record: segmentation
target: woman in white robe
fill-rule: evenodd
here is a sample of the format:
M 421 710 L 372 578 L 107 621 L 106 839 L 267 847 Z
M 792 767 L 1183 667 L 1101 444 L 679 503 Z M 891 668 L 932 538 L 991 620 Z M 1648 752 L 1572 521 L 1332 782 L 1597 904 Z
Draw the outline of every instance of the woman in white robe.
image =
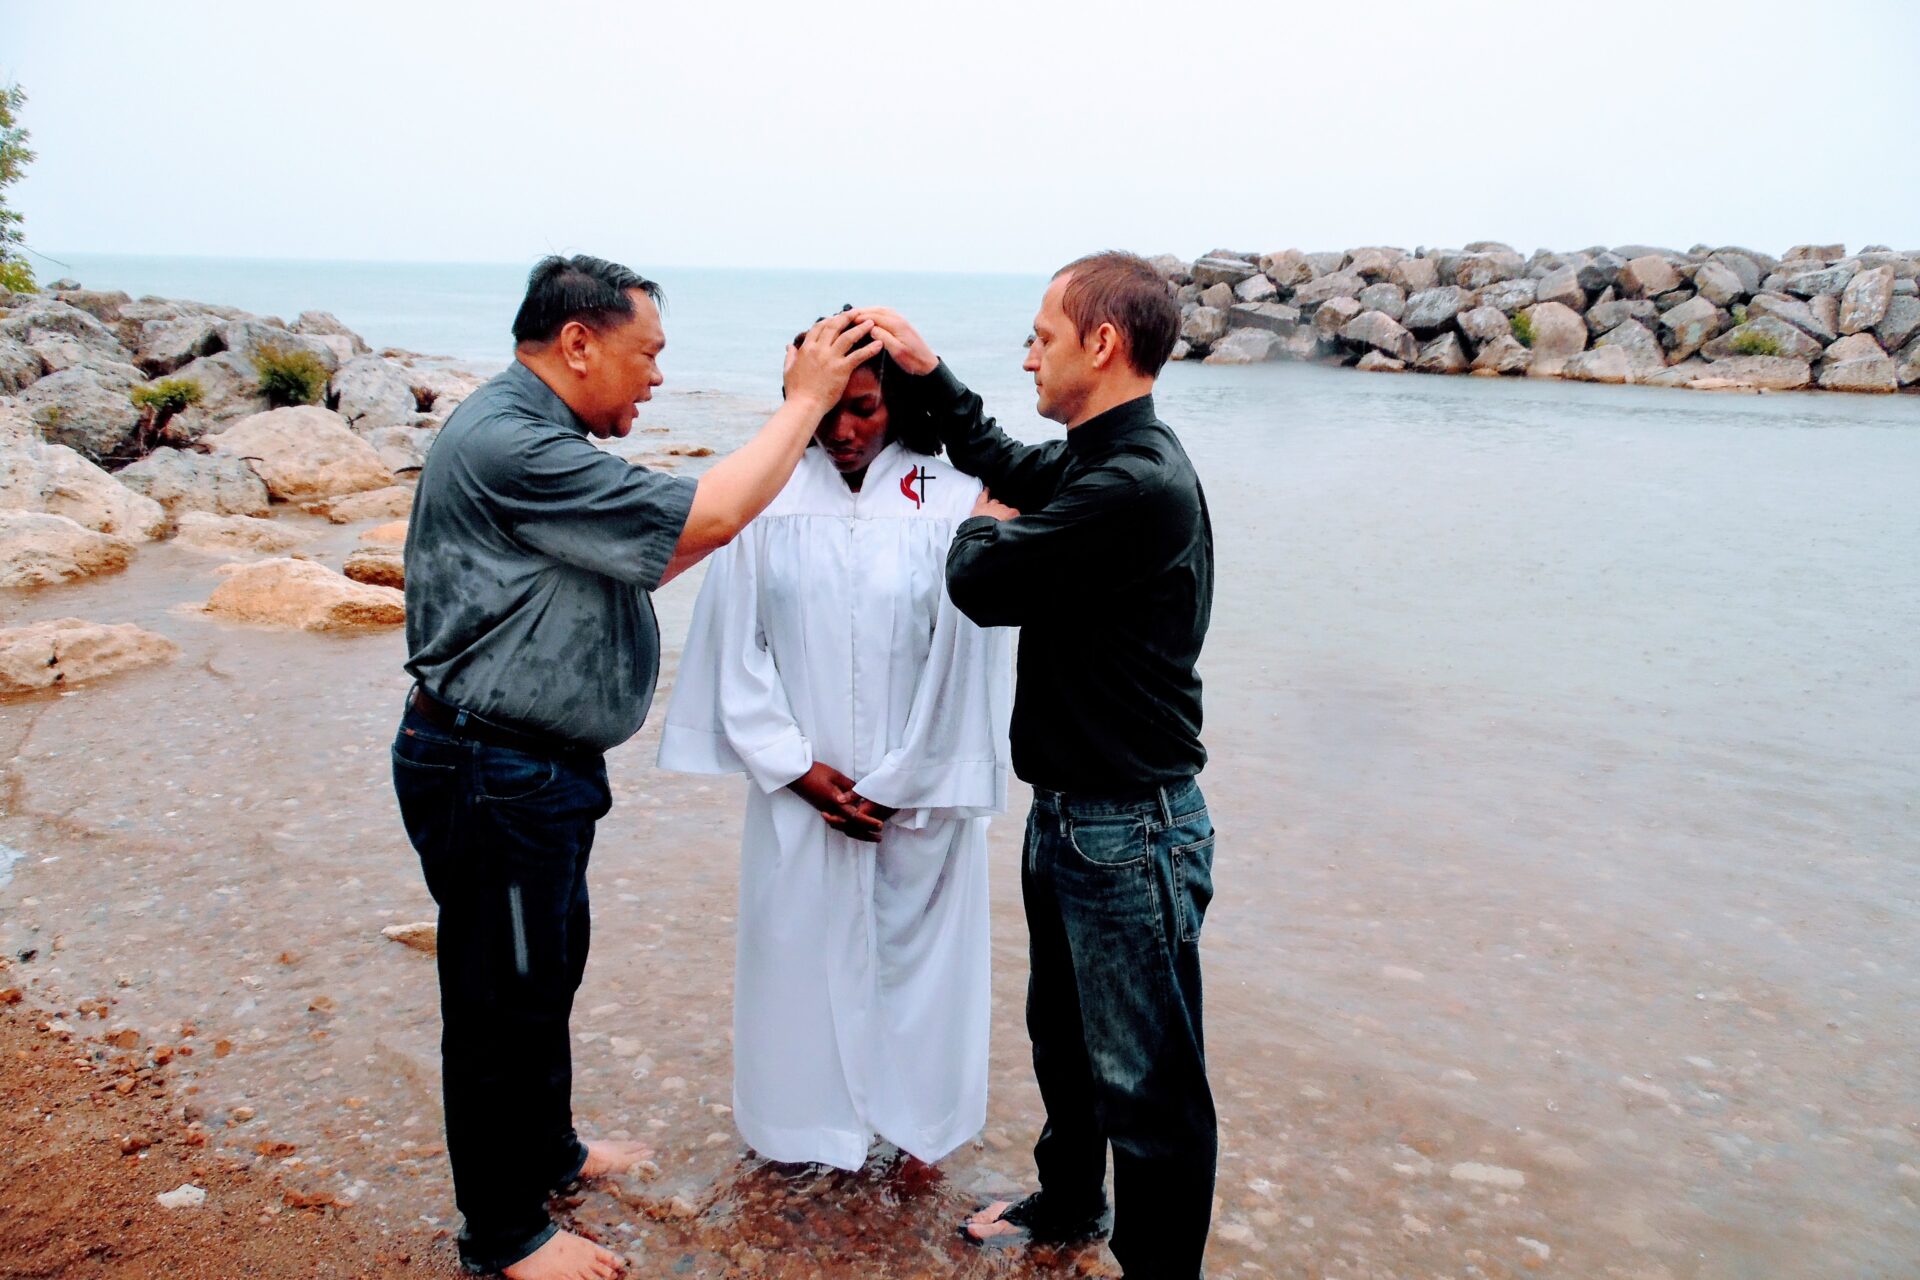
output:
M 987 815 L 1005 810 L 1011 632 L 977 628 L 948 601 L 943 572 L 949 543 L 981 485 L 933 456 L 925 421 L 888 399 L 883 355 L 857 372 L 780 496 L 736 541 L 710 558 L 667 713 L 659 760 L 669 770 L 747 774 L 734 1001 L 734 1118 L 743 1137 L 763 1158 L 860 1169 L 875 1135 L 931 1164 L 979 1132 L 985 1118 L 990 954 L 986 850 Z

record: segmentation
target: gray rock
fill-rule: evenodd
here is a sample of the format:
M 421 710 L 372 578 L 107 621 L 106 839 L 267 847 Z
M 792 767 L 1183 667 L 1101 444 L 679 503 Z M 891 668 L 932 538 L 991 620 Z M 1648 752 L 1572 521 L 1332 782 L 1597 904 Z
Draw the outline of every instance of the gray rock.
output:
M 371 349 L 361 336 L 347 327 L 328 311 L 310 310 L 301 313 L 291 327 L 292 332 L 302 335 L 325 338 L 348 338 L 353 355 L 369 354 Z
M 1839 265 L 1790 273 L 1783 272 L 1780 286 L 1783 291 L 1807 298 L 1822 296 L 1839 297 L 1856 273 L 1855 267 L 1845 262 Z
M 76 289 L 54 291 L 59 301 L 89 313 L 106 325 L 110 326 L 119 319 L 123 307 L 131 303 L 132 299 L 125 292 Z
M 1839 298 L 1837 294 L 1821 294 L 1807 299 L 1807 305 L 1819 324 L 1829 331 L 1837 333 L 1839 325 Z
M 255 318 L 220 321 L 215 327 L 224 349 L 251 362 L 257 361 L 262 353 L 270 349 L 285 353 L 305 352 L 312 355 L 321 362 L 330 374 L 339 367 L 338 355 L 333 345 L 324 339 L 295 333 L 283 327 Z
M 1875 337 L 1887 352 L 1898 352 L 1920 331 L 1920 298 L 1909 296 L 1895 296 L 1890 298 L 1887 314 L 1874 329 Z
M 1605 347 L 1577 353 L 1566 360 L 1559 370 L 1559 376 L 1568 380 L 1616 384 L 1632 381 L 1632 364 L 1627 352 L 1618 347 Z
M 1198 305 L 1198 300 L 1203 291 L 1201 287 L 1190 282 L 1179 286 L 1174 296 L 1184 312 L 1189 306 Z
M 1674 362 L 1684 360 L 1694 354 L 1721 330 L 1724 316 L 1705 296 L 1698 296 L 1661 314 L 1659 321 L 1661 339 L 1655 343 L 1657 349 L 1662 343 Z M 1630 327 L 1642 333 L 1649 332 L 1636 321 L 1628 320 L 1602 338 L 1601 342 Z
M 1233 298 L 1242 303 L 1257 303 L 1273 301 L 1279 297 L 1279 289 L 1272 280 L 1263 274 L 1254 274 L 1232 288 Z
M 1259 261 L 1260 270 L 1284 290 L 1288 290 L 1310 281 L 1316 273 L 1302 252 L 1296 249 L 1287 249 L 1282 251 L 1262 255 Z
M 1242 328 L 1231 331 L 1214 346 L 1203 362 L 1210 365 L 1241 365 L 1267 362 L 1277 357 L 1281 343 L 1280 336 L 1268 330 L 1257 328 Z
M 1627 299 L 1597 303 L 1586 312 L 1585 320 L 1591 335 L 1597 337 L 1628 320 L 1635 320 L 1650 326 L 1658 323 L 1659 315 L 1657 307 L 1650 301 L 1642 299 Z
M 1530 376 L 1551 376 L 1559 374 L 1567 361 L 1585 349 L 1588 336 L 1586 323 L 1578 313 L 1560 303 L 1539 303 L 1522 313 L 1527 318 L 1532 334 L 1530 346 L 1532 357 L 1528 371 Z
M 1361 371 L 1378 372 L 1398 372 L 1406 370 L 1406 362 L 1389 356 L 1379 351 L 1369 351 L 1356 362 L 1355 368 Z
M 386 425 L 355 431 L 359 436 L 374 447 L 380 459 L 396 478 L 420 470 L 439 432 L 436 419 L 433 425 Z
M 1729 271 L 1739 280 L 1739 295 L 1746 296 L 1757 292 L 1767 272 L 1751 255 L 1737 251 L 1719 250 L 1708 260 L 1717 268 Z
M 1228 331 L 1244 328 L 1260 328 L 1282 336 L 1291 335 L 1300 325 L 1301 313 L 1299 309 L 1285 304 L 1267 302 L 1263 303 L 1238 303 L 1227 312 Z
M 95 463 L 129 456 L 135 447 L 141 415 L 129 398 L 130 389 L 140 381 L 136 370 L 131 378 L 83 366 L 55 373 L 35 381 L 21 393 L 19 400 L 45 441 L 67 446 Z
M 1647 254 L 1628 260 L 1621 269 L 1618 282 L 1623 293 L 1628 297 L 1647 298 L 1673 290 L 1681 284 L 1681 279 L 1670 262 L 1664 257 L 1657 254 Z
M 1398 322 L 1404 316 L 1406 309 L 1406 296 L 1399 286 L 1388 282 L 1382 282 L 1369 285 L 1359 293 L 1357 300 L 1364 310 L 1380 310 Z
M 1338 272 L 1345 261 L 1345 254 L 1336 252 L 1317 252 L 1304 255 L 1304 260 L 1313 272 L 1313 279 Z
M 1840 338 L 1826 348 L 1821 358 L 1825 363 L 1836 363 L 1881 357 L 1886 354 L 1871 333 L 1859 333 Z
M 1493 283 L 1480 290 L 1479 301 L 1481 305 L 1492 306 L 1508 314 L 1512 314 L 1534 304 L 1537 299 L 1537 282 L 1527 278 L 1516 278 Z
M 40 378 L 47 372 L 40 355 L 24 344 L 11 338 L 0 338 L 0 395 L 14 395 Z
M 1649 330 L 1636 321 L 1629 320 L 1609 331 L 1594 344 L 1593 350 L 1620 349 L 1628 358 L 1629 380 L 1638 382 L 1663 370 L 1667 363 L 1661 340 Z
M 1594 256 L 1576 272 L 1581 288 L 1592 294 L 1616 285 L 1621 270 L 1627 261 L 1610 252 L 1603 252 Z
M 1833 342 L 1839 334 L 1828 324 L 1805 302 L 1783 293 L 1763 292 L 1754 296 L 1747 306 L 1747 315 L 1749 319 L 1773 316 L 1792 324 L 1823 344 Z
M 134 362 L 150 377 L 166 375 L 202 356 L 214 354 L 225 348 L 216 328 L 218 319 L 202 313 L 146 321 L 142 326 L 134 354 Z
M 1420 345 L 1413 366 L 1423 372 L 1450 374 L 1465 372 L 1472 364 L 1458 336 L 1451 331 Z
M 1395 263 L 1389 272 L 1388 281 L 1397 285 L 1409 296 L 1435 287 L 1438 282 L 1438 272 L 1432 260 L 1425 258 L 1405 258 Z
M 1218 308 L 1199 306 L 1183 318 L 1179 336 L 1194 348 L 1204 350 L 1227 334 L 1227 314 Z M 384 388 L 383 397 L 389 409 L 397 407 L 397 401 L 393 400 L 390 386 L 385 379 L 379 379 L 379 385 Z M 408 395 L 410 413 L 412 402 L 410 389 Z M 399 384 L 404 388 L 406 382 L 402 377 Z M 369 384 L 373 384 L 373 377 L 369 374 Z M 342 409 L 346 403 L 344 397 L 341 402 Z
M 24 304 L 6 307 L 0 322 L 0 337 L 9 337 L 30 346 L 37 341 L 61 335 L 71 338 L 95 355 L 113 362 L 131 363 L 131 355 L 113 331 L 89 313 L 49 297 L 34 295 L 28 297 Z
M 1499 338 L 1511 336 L 1511 317 L 1497 308 L 1484 305 L 1458 314 L 1456 321 L 1460 331 L 1475 344 L 1476 349 Z
M 1578 312 L 1584 312 L 1587 308 L 1586 292 L 1579 283 L 1578 268 L 1572 265 L 1563 265 L 1551 269 L 1537 280 L 1535 290 L 1535 300 L 1558 302 Z
M 1176 362 L 1188 359 L 1192 351 L 1191 345 L 1185 339 L 1177 339 L 1169 355 L 1169 361 Z
M 163 447 L 116 473 L 120 482 L 159 503 L 174 517 L 192 510 L 227 515 L 266 516 L 270 508 L 267 486 L 242 458 L 194 453 Z
M 1771 355 L 1800 360 L 1814 360 L 1823 353 L 1822 345 L 1796 327 L 1776 317 L 1766 316 L 1736 326 L 1705 344 L 1700 350 L 1700 354 L 1713 361 L 1739 355 Z M 1742 346 L 1763 344 L 1774 349 L 1740 350 Z
M 1370 285 L 1391 280 L 1392 267 L 1407 256 L 1403 250 L 1387 247 L 1367 247 L 1350 250 L 1342 270 L 1359 276 Z
M 78 290 L 82 288 L 81 282 L 70 277 L 62 277 L 46 287 L 51 291 L 58 292 Z
M 1479 349 L 1471 367 L 1473 372 L 1506 375 L 1526 374 L 1531 358 L 1530 350 L 1510 335 L 1495 338 Z
M 1407 309 L 1402 321 L 1413 332 L 1422 336 L 1433 336 L 1451 324 L 1456 316 L 1473 305 L 1473 297 L 1469 291 L 1455 285 L 1443 285 L 1414 294 L 1407 299 Z
M 1883 267 L 1892 272 L 1896 280 L 1912 280 L 1920 276 L 1920 261 L 1911 256 L 1890 251 L 1864 251 L 1856 257 L 1863 271 Z
M 1225 311 L 1232 306 L 1237 299 L 1233 288 L 1224 283 L 1216 281 L 1202 289 L 1199 299 L 1199 305 Z
M 1786 263 L 1812 260 L 1824 263 L 1845 258 L 1845 245 L 1837 243 L 1824 245 L 1795 245 L 1782 256 L 1782 264 Z
M 231 351 L 223 351 L 192 361 L 176 370 L 171 376 L 196 382 L 202 389 L 202 400 L 175 419 L 194 438 L 221 430 L 227 423 L 266 410 L 269 406 L 260 389 L 256 370 L 251 361 Z
M 1920 338 L 1915 338 L 1906 345 L 1895 359 L 1897 381 L 1904 387 L 1920 384 Z
M 1896 361 L 1883 354 L 1877 356 L 1823 363 L 1817 382 L 1822 389 L 1829 390 L 1870 393 L 1889 393 L 1898 391 L 1900 384 Z
M 1707 299 L 1715 306 L 1728 307 L 1751 292 L 1744 284 L 1742 278 L 1721 261 L 1710 260 L 1699 265 L 1695 273 L 1693 283 L 1699 294 Z
M 1319 335 L 1328 338 L 1337 337 L 1347 324 L 1365 311 L 1356 299 L 1342 296 L 1329 299 L 1318 307 L 1313 316 L 1313 327 Z
M 1889 267 L 1881 266 L 1859 272 L 1846 286 L 1841 296 L 1838 328 L 1842 334 L 1858 334 L 1874 328 L 1885 318 L 1891 301 L 1895 276 Z
M 1413 360 L 1420 350 L 1412 334 L 1393 318 L 1380 311 L 1366 311 L 1357 316 L 1342 328 L 1339 336 L 1346 342 L 1373 348 L 1401 360 Z
M 1193 282 L 1200 284 L 1203 288 L 1218 283 L 1231 287 L 1259 272 L 1259 268 L 1254 262 L 1237 257 L 1223 256 L 1207 256 L 1194 261 L 1191 270 Z
M 380 356 L 364 356 L 351 361 L 334 374 L 329 384 L 328 403 L 356 430 L 408 425 L 419 410 L 406 368 Z M 1216 337 L 1225 333 L 1224 309 L 1202 305 L 1194 314 L 1208 313 L 1212 318 L 1204 323 L 1217 329 Z M 1214 339 L 1197 340 L 1184 325 L 1180 334 L 1197 346 Z M 1223 289 L 1229 304 L 1232 291 Z
M 1292 300 L 1303 307 L 1338 297 L 1356 298 L 1366 284 L 1359 276 L 1344 272 L 1336 272 L 1319 276 L 1307 283 L 1296 288 Z
M 1163 277 L 1173 284 L 1181 285 L 1192 282 L 1191 263 L 1177 255 L 1169 254 L 1160 254 L 1147 259 Z M 304 313 L 300 319 L 305 320 L 305 315 L 310 313 Z
M 1525 269 L 1525 262 L 1519 255 L 1510 251 L 1485 253 L 1470 253 L 1462 257 L 1455 266 L 1454 281 L 1461 288 L 1478 291 L 1494 284 L 1521 276 Z
M 1670 370 L 1668 374 L 1684 373 L 1685 377 L 1675 384 L 1701 389 L 1792 391 L 1808 387 L 1812 380 L 1810 364 L 1803 360 L 1763 356 L 1740 356 L 1709 363 L 1695 359 Z M 1665 374 L 1652 379 L 1656 384 L 1667 385 Z

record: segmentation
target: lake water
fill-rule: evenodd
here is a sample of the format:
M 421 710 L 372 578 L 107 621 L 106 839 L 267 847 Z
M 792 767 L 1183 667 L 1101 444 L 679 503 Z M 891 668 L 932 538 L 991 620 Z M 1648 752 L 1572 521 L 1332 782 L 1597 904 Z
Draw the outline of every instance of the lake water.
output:
M 1209 1043 L 1224 1135 L 1211 1276 L 1908 1277 L 1920 1271 L 1920 877 L 1920 399 L 1731 395 L 1542 382 L 1173 366 L 1158 401 L 1193 453 L 1215 510 L 1220 598 L 1204 662 L 1219 895 L 1205 929 Z M 190 1065 L 215 1122 L 243 1101 L 261 1117 L 220 1134 L 240 1152 L 268 1133 L 302 1145 L 287 1178 L 352 1191 L 376 1221 L 452 1223 L 438 1124 L 432 966 L 377 931 L 431 912 L 391 803 L 385 750 L 405 685 L 400 636 L 294 637 L 213 624 L 192 611 L 217 581 L 216 562 L 158 545 L 118 577 L 8 598 L 10 615 L 139 621 L 178 640 L 180 661 L 90 688 L 0 705 L 0 841 L 25 854 L 0 890 L 0 933 L 53 1000 L 115 995 L 114 1018 L 166 1043 L 188 1018 L 239 1050 Z M 595 851 L 596 951 L 576 1017 L 579 1115 L 655 1143 L 660 1175 L 587 1198 L 574 1212 L 650 1267 L 700 1274 L 1027 1275 L 1031 1263 L 968 1255 L 948 1234 L 973 1195 L 1026 1183 L 1038 1106 L 1026 1063 L 1016 817 L 996 823 L 994 1089 L 987 1132 L 928 1186 L 880 1165 L 860 1177 L 793 1178 L 744 1158 L 724 1109 L 738 788 L 653 771 L 654 729 L 609 757 L 617 800 Z M 626 447 L 737 443 L 776 398 L 779 343 L 842 301 L 897 301 L 1018 435 L 1046 435 L 1017 362 L 1040 280 L 661 271 L 669 291 L 667 387 Z M 325 306 L 378 343 L 497 362 L 519 269 L 75 263 L 88 285 L 201 297 L 284 314 Z M 659 594 L 670 685 L 698 576 Z M 336 565 L 354 534 L 294 517 Z

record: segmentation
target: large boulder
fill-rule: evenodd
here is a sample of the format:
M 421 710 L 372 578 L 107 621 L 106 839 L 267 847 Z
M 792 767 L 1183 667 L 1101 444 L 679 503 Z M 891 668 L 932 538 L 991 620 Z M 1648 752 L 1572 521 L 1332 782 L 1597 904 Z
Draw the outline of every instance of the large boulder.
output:
M 281 556 L 296 550 L 310 541 L 312 535 L 277 523 L 271 519 L 195 511 L 180 516 L 174 543 L 198 551 L 231 557 L 237 554 Z
M 1224 283 L 1215 283 L 1202 289 L 1197 300 L 1200 305 L 1224 311 L 1230 308 L 1236 300 L 1235 291 Z
M 369 354 L 370 348 L 359 334 L 348 328 L 331 313 L 320 310 L 310 310 L 301 313 L 290 328 L 294 333 L 313 337 L 328 338 L 332 337 L 345 338 L 352 353 L 358 355 Z
M 1567 380 L 1616 384 L 1633 381 L 1632 363 L 1627 353 L 1619 347 L 1596 348 L 1573 355 L 1562 366 L 1559 376 Z
M 269 350 L 285 354 L 305 353 L 313 356 L 331 373 L 339 366 L 340 362 L 334 345 L 319 337 L 296 333 L 279 325 L 254 317 L 223 320 L 215 327 L 224 349 L 252 363 Z
M 336 524 L 352 523 L 369 519 L 388 521 L 409 516 L 415 491 L 409 486 L 394 485 L 386 488 L 308 503 L 302 507 L 308 513 L 321 516 Z
M 222 568 L 227 578 L 216 588 L 205 607 L 209 614 L 252 625 L 292 627 L 310 631 L 335 631 L 399 625 L 404 622 L 404 595 L 396 589 L 357 583 L 321 565 L 308 561 L 284 558 Z
M 1511 336 L 1511 318 L 1504 312 L 1492 306 L 1481 306 L 1461 313 L 1456 319 L 1460 331 L 1474 343 L 1476 348 L 1504 336 Z
M 23 343 L 11 338 L 0 338 L 0 395 L 15 395 L 48 372 L 40 355 Z
M 1376 350 L 1365 353 L 1354 366 L 1358 371 L 1369 372 L 1400 372 L 1405 370 L 1407 366 L 1405 361 L 1391 357 L 1382 352 Z
M 232 352 L 222 351 L 195 359 L 174 371 L 171 376 L 198 383 L 202 394 L 201 400 L 180 414 L 176 420 L 195 438 L 220 431 L 230 422 L 264 411 L 270 407 L 260 387 L 256 369 L 249 360 Z
M 1806 244 L 1794 246 L 1787 250 L 1781 260 L 1783 264 L 1796 262 L 1813 261 L 1822 263 L 1837 260 L 1845 257 L 1845 246 L 1841 242 L 1822 245 Z
M 1493 339 L 1479 349 L 1471 366 L 1473 373 L 1507 375 L 1526 374 L 1532 356 L 1529 349 L 1510 334 Z
M 126 456 L 135 451 L 142 415 L 130 400 L 130 391 L 139 381 L 138 372 L 129 366 L 123 371 L 75 367 L 37 380 L 20 394 L 19 401 L 46 440 L 67 446 L 92 459 L 103 460 Z
M 1407 310 L 1401 322 L 1414 333 L 1423 336 L 1432 336 L 1450 325 L 1458 314 L 1474 306 L 1474 299 L 1469 291 L 1454 285 L 1444 285 L 1412 294 L 1407 301 Z
M 1389 272 L 1388 281 L 1397 285 L 1409 296 L 1436 287 L 1438 283 L 1438 271 L 1434 262 L 1427 258 L 1406 258 L 1395 263 Z
M 1510 315 L 1534 304 L 1537 294 L 1537 282 L 1529 278 L 1514 278 L 1493 283 L 1479 291 L 1478 301 L 1480 305 L 1493 306 Z
M 72 339 L 99 360 L 123 364 L 130 363 L 132 356 L 113 331 L 92 314 L 47 295 L 29 295 L 23 303 L 0 309 L 0 336 L 11 338 L 30 346 L 45 340 L 61 336 Z
M 1321 304 L 1313 314 L 1313 328 L 1318 334 L 1330 339 L 1337 338 L 1346 325 L 1365 310 L 1356 299 L 1348 297 L 1335 297 Z
M 1662 313 L 1659 318 L 1661 340 L 1675 363 L 1690 357 L 1718 333 L 1722 323 L 1722 314 L 1705 295 L 1699 295 Z M 1627 321 L 1609 333 L 1632 326 L 1642 332 L 1647 332 L 1637 321 Z
M 1726 308 L 1751 292 L 1738 274 L 1721 261 L 1710 259 L 1698 265 L 1694 274 L 1693 283 L 1697 293 L 1717 307 Z
M 1617 284 L 1620 273 L 1627 261 L 1610 252 L 1601 252 L 1591 257 L 1588 261 L 1578 268 L 1577 275 L 1580 286 L 1590 294 L 1598 293 Z
M 155 501 L 175 518 L 186 512 L 201 511 L 225 515 L 264 516 L 269 511 L 270 495 L 265 483 L 246 461 L 236 456 L 203 454 L 161 447 L 115 474 L 122 485 Z
M 1916 337 L 1905 346 L 1895 359 L 1896 378 L 1900 386 L 1907 387 L 1920 384 L 1920 337 Z
M 1469 369 L 1471 362 L 1459 336 L 1452 332 L 1447 332 L 1421 345 L 1413 362 L 1415 368 L 1423 372 L 1449 374 L 1462 373 Z
M 1835 334 L 1839 333 L 1839 298 L 1837 294 L 1823 294 L 1808 298 L 1806 305 L 1824 331 Z
M 1291 289 L 1314 278 L 1315 272 L 1303 253 L 1295 248 L 1262 255 L 1259 261 L 1260 270 L 1283 290 Z
M 205 313 L 196 312 L 144 320 L 134 354 L 134 362 L 149 376 L 164 376 L 203 356 L 216 354 L 224 349 L 218 330 L 219 318 Z
M 1756 295 L 1747 305 L 1747 319 L 1757 319 L 1771 316 L 1787 322 L 1822 344 L 1831 343 L 1839 336 L 1833 327 L 1805 302 L 1784 293 L 1764 292 Z
M 1777 357 L 1749 356 L 1710 362 L 1697 358 L 1683 361 L 1645 380 L 1651 385 L 1706 390 L 1757 391 L 1797 390 L 1811 385 L 1811 372 L 1808 362 Z
M 351 427 L 362 430 L 378 427 L 405 425 L 419 412 L 419 400 L 414 394 L 407 370 L 399 364 L 378 356 L 365 356 L 350 361 L 335 373 L 329 385 L 328 401 Z
M 1511 280 L 1522 275 L 1525 269 L 1525 261 L 1518 254 L 1509 250 L 1483 253 L 1469 253 L 1458 260 L 1454 267 L 1453 282 L 1468 291 L 1477 291 L 1500 282 Z
M 106 325 L 112 325 L 119 319 L 122 309 L 133 301 L 129 295 L 121 291 L 88 290 L 83 288 L 57 291 L 53 295 L 59 302 L 86 312 Z
M 1664 369 L 1667 363 L 1661 341 L 1653 332 L 1635 321 L 1628 321 L 1616 327 L 1593 344 L 1593 349 L 1614 348 L 1622 350 L 1628 357 L 1630 381 L 1642 381 Z
M 1920 330 L 1920 298 L 1908 296 L 1891 297 L 1886 315 L 1874 328 L 1874 335 L 1885 351 L 1890 352 L 1900 351 Z
M 1835 361 L 1830 359 L 1822 363 L 1817 383 L 1822 389 L 1844 391 L 1890 393 L 1898 390 L 1900 384 L 1895 360 L 1881 354 Z
M 1246 303 L 1256 303 L 1277 300 L 1280 291 L 1273 281 L 1263 274 L 1254 274 L 1230 289 L 1234 301 Z
M 1346 272 L 1334 272 L 1316 278 L 1309 282 L 1296 288 L 1292 299 L 1295 304 L 1303 307 L 1324 302 L 1337 297 L 1356 298 L 1367 285 L 1359 276 Z
M 1623 294 L 1635 298 L 1650 298 L 1677 288 L 1682 282 L 1678 273 L 1666 257 L 1658 254 L 1646 254 L 1627 261 L 1620 271 L 1618 283 Z
M 1231 331 L 1215 344 L 1203 363 L 1214 365 L 1240 365 L 1260 363 L 1276 358 L 1281 339 L 1275 332 L 1261 328 L 1239 328 Z
M 425 460 L 438 435 L 438 419 L 430 415 L 416 415 L 416 425 L 385 426 L 355 432 L 373 447 L 392 477 L 407 476 L 423 468 Z
M 1654 302 L 1641 299 L 1629 299 L 1595 303 L 1586 313 L 1586 322 L 1590 335 L 1596 338 L 1627 320 L 1634 320 L 1649 326 L 1657 323 L 1660 314 Z
M 1893 296 L 1894 274 L 1889 267 L 1882 266 L 1860 272 L 1846 286 L 1841 296 L 1838 328 L 1842 334 L 1858 334 L 1874 328 L 1885 318 Z
M 1779 290 L 1805 298 L 1822 297 L 1839 297 L 1856 274 L 1856 264 L 1844 262 L 1833 266 L 1793 272 L 1784 270 L 1768 280 L 1768 287 L 1772 289 L 1777 278 Z
M 1794 326 L 1775 317 L 1765 316 L 1738 325 L 1701 346 L 1699 353 L 1707 359 L 1717 361 L 1726 357 L 1744 355 L 1763 355 L 1810 361 L 1819 358 L 1823 352 L 1822 345 Z
M 1226 335 L 1228 324 L 1226 313 L 1216 308 L 1201 306 L 1196 308 L 1183 317 L 1179 333 L 1180 338 L 1197 348 L 1207 348 Z
M 297 502 L 389 487 L 393 474 L 374 447 L 351 431 L 339 414 L 314 406 L 300 406 L 273 410 L 242 419 L 211 440 L 215 453 L 250 459 L 275 500 Z
M 167 516 L 158 503 L 126 486 L 68 447 L 28 441 L 0 446 L 0 508 L 65 516 L 93 531 L 138 540 L 152 539 L 164 529 Z
M 1191 268 L 1192 281 L 1204 287 L 1217 283 L 1226 283 L 1230 288 L 1260 271 L 1259 267 L 1252 261 L 1235 256 L 1216 254 L 1196 259 Z
M 404 558 L 397 548 L 383 547 L 361 547 L 348 554 L 343 565 L 343 574 L 350 580 L 371 585 L 403 590 L 405 582 Z
M 1531 333 L 1531 358 L 1528 371 L 1530 376 L 1557 376 L 1569 359 L 1585 350 L 1588 337 L 1587 322 L 1577 313 L 1560 303 L 1539 303 L 1523 312 Z
M 1535 283 L 1535 301 L 1546 302 L 1557 302 L 1579 312 L 1585 312 L 1588 302 L 1585 291 L 1579 283 L 1577 266 L 1567 265 L 1551 269 Z
M 1418 355 L 1419 348 L 1412 334 L 1399 323 L 1383 312 L 1370 310 L 1357 316 L 1342 328 L 1339 336 L 1346 342 L 1379 350 L 1396 359 L 1411 361 Z
M 1285 304 L 1267 302 L 1267 303 L 1238 303 L 1227 313 L 1228 329 L 1262 328 L 1283 336 L 1289 335 L 1299 327 L 1301 316 L 1299 309 Z
M 0 510 L 0 588 L 49 585 L 124 569 L 134 553 L 134 543 L 115 535 L 97 533 L 64 516 L 35 512 Z
M 69 617 L 0 630 L 0 695 L 66 687 L 133 668 L 170 661 L 178 655 L 178 647 L 165 637 L 130 624 L 106 625 Z
M 1349 251 L 1343 270 L 1359 276 L 1370 285 L 1391 280 L 1392 267 L 1407 256 L 1402 250 L 1386 247 L 1365 247 Z
M 1376 310 L 1384 313 L 1397 321 L 1401 320 L 1406 311 L 1406 295 L 1398 286 L 1388 281 L 1368 285 L 1356 298 L 1364 310 Z

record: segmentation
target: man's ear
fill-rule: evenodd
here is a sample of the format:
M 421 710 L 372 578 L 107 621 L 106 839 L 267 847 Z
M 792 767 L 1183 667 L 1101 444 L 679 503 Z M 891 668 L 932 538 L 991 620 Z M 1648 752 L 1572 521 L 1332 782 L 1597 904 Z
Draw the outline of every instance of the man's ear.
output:
M 1121 338 L 1116 327 L 1111 322 L 1103 322 L 1097 329 L 1089 346 L 1091 362 L 1094 368 L 1103 370 L 1113 363 L 1121 354 Z
M 575 373 L 584 376 L 587 372 L 588 351 L 597 339 L 591 328 L 578 320 L 570 320 L 563 327 L 556 340 L 556 348 L 564 361 Z

